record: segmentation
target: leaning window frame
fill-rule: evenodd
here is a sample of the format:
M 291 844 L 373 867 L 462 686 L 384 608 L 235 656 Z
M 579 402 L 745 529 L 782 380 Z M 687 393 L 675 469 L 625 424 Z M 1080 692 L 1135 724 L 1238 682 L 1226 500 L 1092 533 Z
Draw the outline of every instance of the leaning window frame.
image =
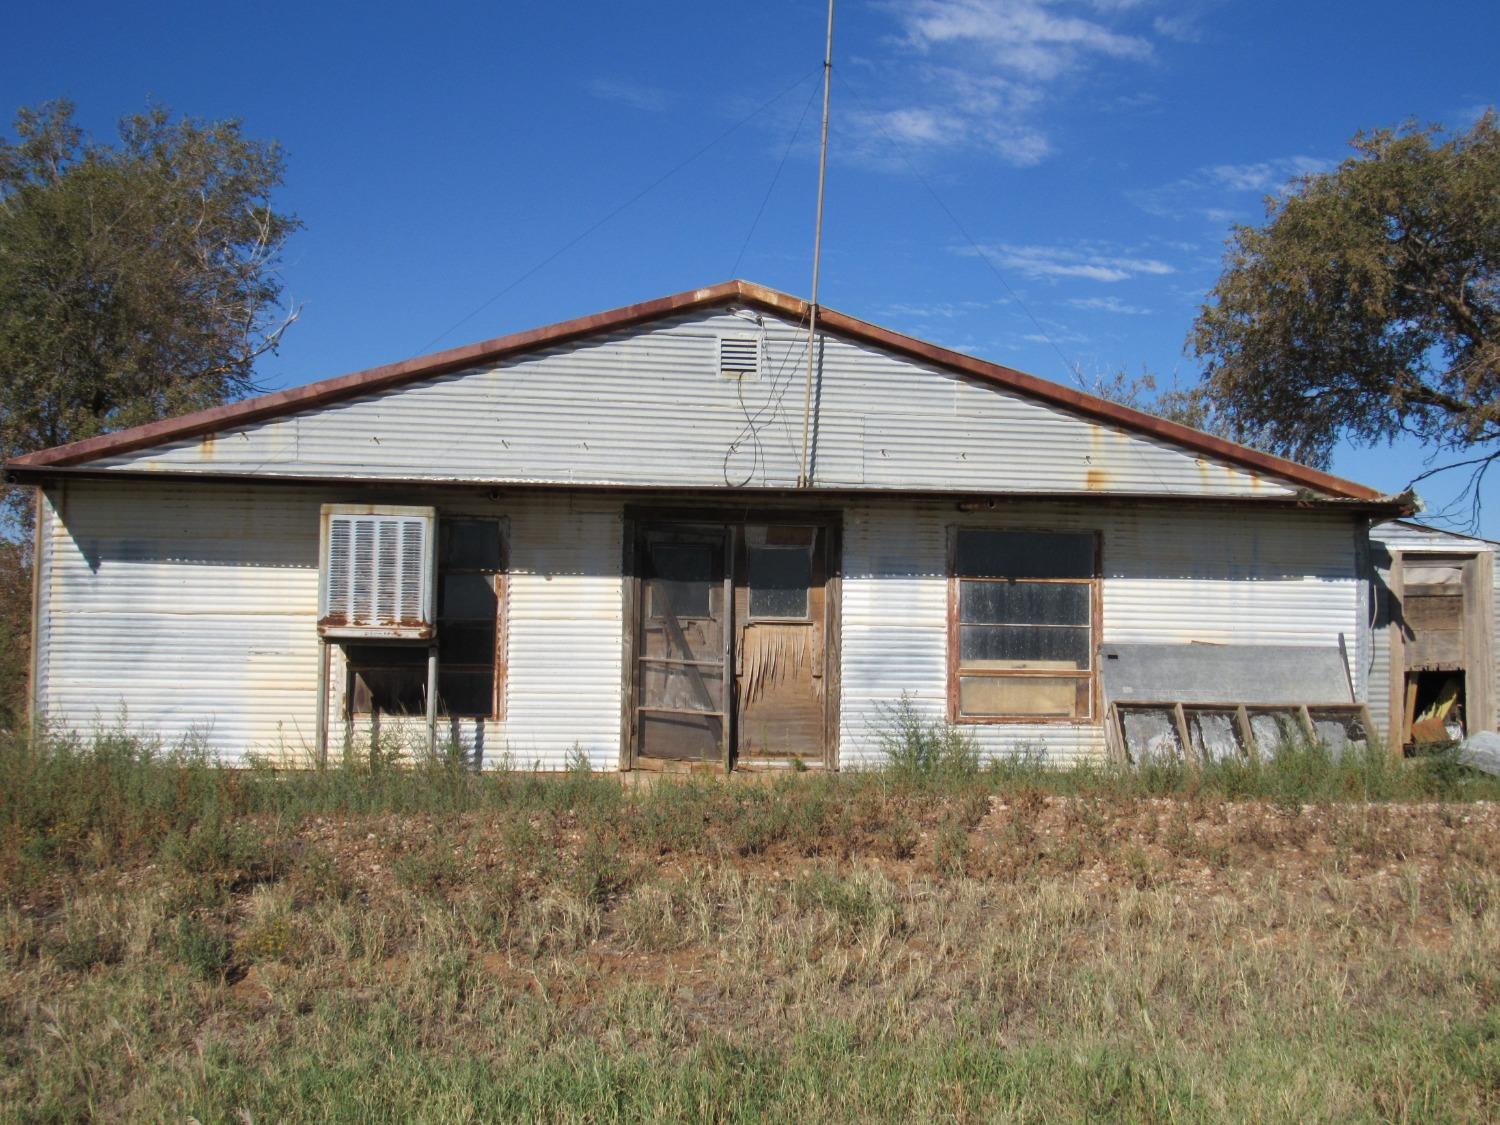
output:
M 490 512 L 438 509 L 434 523 L 433 621 L 436 628 L 442 619 L 439 610 L 442 576 L 446 573 L 488 573 L 492 575 L 497 602 L 491 709 L 488 715 L 451 715 L 440 708 L 438 715 L 441 720 L 499 722 L 506 718 L 511 553 L 509 516 Z M 443 571 L 441 563 L 443 523 L 462 520 L 488 520 L 498 524 L 500 540 L 500 569 L 492 573 L 466 568 Z M 355 710 L 354 668 L 345 658 L 343 662 L 344 698 L 342 708 L 345 721 L 370 719 L 372 712 Z M 370 671 L 405 670 L 400 665 L 362 665 Z M 418 648 L 425 652 L 428 645 L 392 643 L 391 647 Z M 417 716 L 391 716 L 387 717 L 410 719 Z
M 947 714 L 951 723 L 965 725 L 1094 725 L 1100 721 L 1099 655 L 1102 615 L 1102 534 L 1097 528 L 1055 528 L 959 524 L 948 527 L 947 560 L 948 607 L 947 612 Z M 1022 581 L 1090 586 L 1088 665 L 1087 671 L 1071 672 L 1046 669 L 1028 670 L 990 670 L 961 672 L 961 585 L 962 581 L 989 582 Z M 1093 544 L 1093 575 L 1088 579 L 962 578 L 957 571 L 959 534 L 971 531 L 1012 533 L 1034 535 L 1089 535 Z M 1087 680 L 1088 713 L 1079 715 L 965 715 L 961 708 L 960 675 L 990 678 L 1017 679 L 1062 679 Z

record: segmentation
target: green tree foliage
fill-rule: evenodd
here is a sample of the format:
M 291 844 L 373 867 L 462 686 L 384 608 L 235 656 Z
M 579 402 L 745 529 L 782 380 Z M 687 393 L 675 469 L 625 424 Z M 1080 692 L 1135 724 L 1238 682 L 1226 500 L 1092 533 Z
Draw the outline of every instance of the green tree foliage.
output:
M 279 145 L 245 138 L 237 121 L 203 123 L 156 108 L 121 121 L 115 146 L 89 140 L 74 122 L 72 104 L 60 100 L 17 113 L 14 140 L 0 140 L 0 453 L 6 457 L 230 400 L 252 391 L 254 361 L 275 346 L 293 318 L 280 312 L 281 285 L 276 269 L 285 240 L 300 223 L 274 209 L 269 198 L 282 181 L 284 157 Z
M 1485 467 L 1500 454 L 1500 183 L 1500 131 L 1492 111 L 1461 134 L 1449 136 L 1437 128 L 1361 133 L 1352 140 L 1353 155 L 1332 172 L 1301 177 L 1281 196 L 1268 200 L 1265 226 L 1234 228 L 1222 275 L 1189 334 L 1188 348 L 1206 363 L 1204 381 L 1195 394 L 1212 427 L 1240 440 L 1316 465 L 1326 465 L 1339 439 L 1372 444 L 1411 434 L 1458 464 Z

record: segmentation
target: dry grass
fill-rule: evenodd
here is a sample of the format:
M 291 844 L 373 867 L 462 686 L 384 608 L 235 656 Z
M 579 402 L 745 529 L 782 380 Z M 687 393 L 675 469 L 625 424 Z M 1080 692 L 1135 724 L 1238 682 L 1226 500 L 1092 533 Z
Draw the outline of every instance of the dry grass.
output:
M 1169 795 L 1018 774 L 898 782 L 889 777 L 798 778 L 773 786 L 667 784 L 636 794 L 607 779 L 486 779 L 483 799 L 372 798 L 246 797 L 247 785 L 213 774 L 134 780 L 144 814 L 128 832 L 81 814 L 10 813 L 0 925 L 0 1115 L 7 1119 L 390 1120 L 682 1120 L 1061 1119 L 1102 1116 L 1139 1120 L 1482 1120 L 1500 1113 L 1500 807 L 1482 800 L 1457 803 L 1241 800 L 1185 789 Z

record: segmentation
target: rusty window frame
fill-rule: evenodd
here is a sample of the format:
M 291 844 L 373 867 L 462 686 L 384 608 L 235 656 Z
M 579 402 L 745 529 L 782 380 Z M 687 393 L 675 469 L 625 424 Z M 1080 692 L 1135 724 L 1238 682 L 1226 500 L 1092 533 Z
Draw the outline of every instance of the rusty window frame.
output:
M 504 718 L 505 681 L 508 669 L 504 656 L 508 623 L 508 592 L 509 548 L 508 521 L 502 516 L 464 512 L 439 513 L 435 525 L 437 563 L 434 584 L 434 619 L 437 630 L 436 643 L 441 644 L 444 622 L 460 625 L 482 623 L 487 619 L 446 616 L 442 602 L 443 580 L 452 575 L 484 575 L 489 579 L 495 596 L 494 645 L 489 664 L 439 662 L 439 715 L 444 718 L 496 721 Z M 446 566 L 444 560 L 449 531 L 454 523 L 481 522 L 495 524 L 498 540 L 497 568 Z M 425 694 L 427 673 L 425 660 L 408 664 L 394 660 L 390 663 L 364 661 L 357 664 L 347 659 L 348 648 L 419 651 L 425 655 L 428 645 L 395 642 L 345 644 L 346 661 L 345 713 L 348 719 L 369 718 L 372 711 L 356 709 L 356 677 L 364 672 L 402 673 L 421 677 L 421 691 Z M 491 677 L 490 705 L 487 714 L 454 714 L 446 708 L 441 687 L 445 672 L 473 674 L 489 670 Z
M 949 720 L 955 723 L 978 725 L 1019 724 L 1030 725 L 1059 724 L 1077 725 L 1097 722 L 1099 703 L 1097 648 L 1101 637 L 1102 537 L 1096 529 L 1002 527 L 968 524 L 949 527 L 948 558 L 948 666 L 947 687 Z M 1068 628 L 1087 628 L 1087 667 L 1080 669 L 963 669 L 962 664 L 962 588 L 964 583 L 1024 583 L 1077 585 L 1088 588 L 1086 622 Z M 1086 537 L 1092 541 L 1091 570 L 1089 577 L 1033 578 L 1024 575 L 972 577 L 959 574 L 960 537 L 967 533 L 995 533 L 1045 537 L 1049 536 Z M 969 714 L 962 709 L 961 678 L 1069 680 L 1082 684 L 1087 705 L 1081 712 L 1069 715 L 1016 713 L 998 714 Z

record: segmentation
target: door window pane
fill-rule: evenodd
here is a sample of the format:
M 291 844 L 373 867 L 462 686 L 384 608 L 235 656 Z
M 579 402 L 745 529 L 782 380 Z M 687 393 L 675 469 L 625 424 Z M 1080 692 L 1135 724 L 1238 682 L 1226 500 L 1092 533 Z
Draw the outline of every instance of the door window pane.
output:
M 712 616 L 710 591 L 715 584 L 713 570 L 713 550 L 706 546 L 682 544 L 656 544 L 651 549 L 651 560 L 654 573 L 648 588 L 651 617 L 705 618 Z
M 809 589 L 812 577 L 811 554 L 807 548 L 753 547 L 747 549 L 747 581 L 749 589 L 749 615 L 754 618 L 765 618 L 805 620 L 809 614 Z

